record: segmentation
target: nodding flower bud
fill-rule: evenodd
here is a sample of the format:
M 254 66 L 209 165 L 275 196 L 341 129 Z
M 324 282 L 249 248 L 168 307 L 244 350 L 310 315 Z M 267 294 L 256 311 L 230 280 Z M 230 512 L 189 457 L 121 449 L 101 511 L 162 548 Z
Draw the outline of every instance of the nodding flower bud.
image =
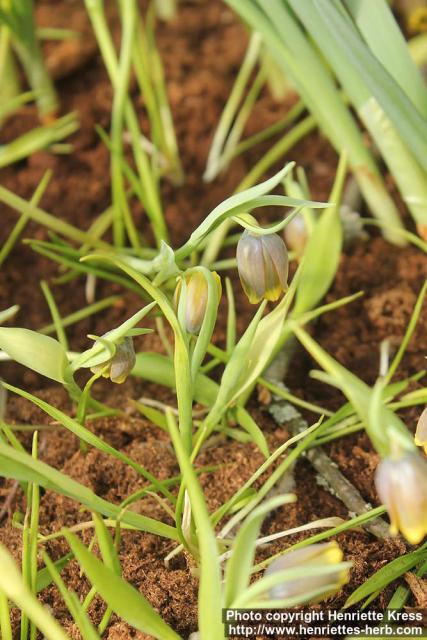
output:
M 287 247 L 296 254 L 299 259 L 303 254 L 307 243 L 308 237 L 306 224 L 302 214 L 299 214 L 289 222 L 285 227 L 283 233 L 285 242 Z
M 316 544 L 284 554 L 273 561 L 266 571 L 264 576 L 287 570 L 302 569 L 304 574 L 299 577 L 285 580 L 271 589 L 268 595 L 272 599 L 297 599 L 301 598 L 300 603 L 307 602 L 307 594 L 313 594 L 309 601 L 313 603 L 326 599 L 339 590 L 349 580 L 349 564 L 342 563 L 343 554 L 336 541 L 326 543 Z M 324 573 L 318 572 L 321 568 L 325 569 Z M 336 570 L 332 569 L 336 566 Z
M 421 414 L 418 421 L 416 429 L 415 438 L 415 442 L 417 446 L 423 446 L 426 453 L 427 453 L 427 406 Z
M 116 349 L 114 354 L 112 357 L 101 364 L 91 367 L 91 371 L 95 374 L 100 374 L 106 378 L 110 378 L 113 383 L 121 384 L 125 381 L 135 365 L 136 359 L 132 337 L 128 336 L 115 345 Z
M 288 272 L 288 256 L 286 247 L 282 239 L 277 234 L 257 235 L 245 229 L 237 245 L 237 265 L 241 283 L 250 303 L 257 304 L 263 299 L 275 302 L 286 289 Z
M 185 314 L 184 318 L 185 328 L 188 333 L 194 334 L 198 334 L 202 325 L 206 312 L 208 301 L 208 283 L 202 271 L 194 271 L 184 276 L 186 287 Z M 178 308 L 180 297 L 182 293 L 182 279 L 180 279 L 177 284 L 175 291 L 174 298 L 176 308 Z M 221 280 L 219 276 L 216 272 L 212 272 L 217 289 L 218 301 L 221 295 Z
M 427 533 L 427 462 L 415 451 L 406 451 L 399 457 L 386 458 L 381 461 L 376 470 L 375 483 L 378 494 L 382 502 L 386 506 L 391 522 L 390 531 L 392 535 L 396 535 L 399 530 L 411 544 L 418 544 Z

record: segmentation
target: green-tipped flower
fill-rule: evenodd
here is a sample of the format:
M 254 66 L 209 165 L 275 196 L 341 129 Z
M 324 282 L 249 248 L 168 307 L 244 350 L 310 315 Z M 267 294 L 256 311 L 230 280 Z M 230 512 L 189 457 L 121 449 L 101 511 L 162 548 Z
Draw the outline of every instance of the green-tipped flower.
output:
M 206 312 L 208 301 L 208 283 L 205 276 L 202 271 L 194 271 L 184 276 L 186 287 L 186 292 L 184 322 L 185 328 L 188 333 L 194 334 L 198 334 L 202 325 Z M 175 290 L 174 298 L 176 308 L 178 308 L 182 291 L 182 280 L 180 277 Z M 221 280 L 219 276 L 216 272 L 212 272 L 217 290 L 218 301 L 221 295 Z
M 309 602 L 318 602 L 329 597 L 339 590 L 349 580 L 349 564 L 343 563 L 343 554 L 337 542 L 333 541 L 328 543 L 316 544 L 284 554 L 275 560 L 265 572 L 265 576 L 270 576 L 286 570 L 303 569 L 304 575 L 300 577 L 286 580 L 270 589 L 269 598 L 276 600 L 301 598 L 301 603 L 307 602 L 307 594 L 315 594 Z M 323 568 L 324 573 L 318 571 Z
M 276 301 L 286 289 L 288 272 L 288 254 L 283 240 L 276 234 L 257 235 L 245 229 L 237 245 L 237 265 L 242 286 L 251 304 L 258 304 L 262 299 Z
M 106 378 L 110 378 L 112 382 L 119 384 L 123 383 L 125 381 L 135 365 L 136 359 L 132 337 L 128 336 L 115 345 L 115 351 L 112 357 L 100 364 L 91 367 L 91 371 L 95 374 L 100 374 Z
M 416 429 L 415 438 L 415 442 L 417 446 L 422 446 L 427 454 L 427 406 L 421 414 L 418 421 Z
M 427 462 L 415 451 L 405 451 L 398 457 L 385 458 L 380 463 L 376 471 L 375 482 L 378 495 L 388 511 L 391 523 L 390 531 L 394 536 L 400 531 L 411 544 L 418 544 L 427 533 Z

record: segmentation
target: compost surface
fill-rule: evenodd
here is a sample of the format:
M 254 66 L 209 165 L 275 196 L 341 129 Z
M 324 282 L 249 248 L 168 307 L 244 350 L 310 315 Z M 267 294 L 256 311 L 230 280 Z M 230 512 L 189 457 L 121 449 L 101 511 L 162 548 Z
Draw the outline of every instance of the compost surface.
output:
M 158 36 L 186 181 L 182 188 L 163 183 L 162 193 L 166 219 L 174 246 L 178 246 L 213 207 L 230 194 L 271 143 L 258 147 L 234 161 L 225 175 L 208 185 L 201 181 L 212 136 L 245 51 L 248 35 L 229 9 L 217 0 L 194 2 L 182 0 L 177 21 L 159 27 Z M 47 211 L 85 230 L 110 203 L 109 154 L 94 128 L 95 123 L 109 130 L 112 91 L 90 30 L 81 0 L 38 2 L 39 24 L 75 28 L 86 34 L 82 40 L 47 46 L 48 65 L 57 79 L 62 111 L 77 110 L 82 127 L 72 138 L 74 153 L 55 156 L 44 151 L 0 172 L 1 184 L 28 200 L 48 167 L 55 172 L 40 205 Z M 363 290 L 362 298 L 321 318 L 312 328 L 313 335 L 327 351 L 371 385 L 378 374 L 380 341 L 389 339 L 392 352 L 400 342 L 427 271 L 427 260 L 413 248 L 398 249 L 388 244 L 374 230 L 367 241 L 357 241 L 345 250 L 334 286 L 327 296 L 328 301 Z M 197 628 L 197 581 L 191 559 L 182 554 L 173 559 L 167 570 L 163 560 L 174 544 L 149 534 L 123 531 L 120 554 L 124 577 L 139 589 L 184 639 Z M 40 430 L 40 458 L 91 488 L 98 495 L 117 504 L 144 484 L 134 470 L 94 449 L 82 455 L 77 439 L 28 402 L 11 396 L 8 403 L 8 421 L 33 425 L 51 425 L 49 430 Z M 161 479 L 178 474 L 178 468 L 167 436 L 139 415 L 130 400 L 145 396 L 174 405 L 173 392 L 133 379 L 118 388 L 100 382 L 95 395 L 125 410 L 125 417 L 103 419 L 87 425 L 102 438 L 117 447 Z M 20 304 L 16 325 L 37 329 L 52 321 L 38 282 L 58 275 L 57 266 L 19 243 L 1 271 L 0 308 Z M 224 439 L 202 453 L 199 465 L 221 465 L 217 471 L 202 475 L 202 482 L 211 510 L 223 504 L 261 464 L 264 458 L 254 445 Z M 350 517 L 345 506 L 318 482 L 315 470 L 303 459 L 293 471 L 297 501 L 276 511 L 262 526 L 265 535 L 331 516 Z M 350 583 L 329 605 L 338 607 L 355 587 L 406 548 L 402 540 L 379 541 L 362 530 L 339 535 L 338 541 L 347 559 L 354 563 Z M 326 449 L 343 473 L 372 505 L 378 504 L 372 478 L 378 460 L 364 432 L 336 441 Z M 305 168 L 314 199 L 327 200 L 338 158 L 317 131 L 300 142 L 282 161 L 294 160 Z M 330 409 L 337 409 L 344 401 L 338 392 L 309 378 L 309 371 L 316 365 L 304 351 L 297 349 L 285 382 L 294 393 Z M 140 308 L 141 298 L 127 292 L 114 307 L 67 329 L 72 349 L 88 348 L 87 333 L 101 335 Z M 47 490 L 41 499 L 40 528 L 44 535 L 91 518 L 74 502 Z M 73 411 L 64 392 L 37 375 L 14 364 L 1 364 L 1 376 L 11 383 L 32 392 L 65 411 Z M 10 524 L 13 512 L 25 507 L 20 489 L 16 492 L 12 481 L 0 481 L 0 496 L 8 511 L 0 525 L 0 538 L 19 560 L 21 532 Z M 427 306 L 397 375 L 400 379 L 416 373 L 425 367 Z M 276 121 L 294 102 L 276 102 L 265 89 L 252 115 L 245 133 L 253 133 Z M 61 286 L 51 285 L 62 316 L 85 306 L 83 277 Z M 253 398 L 251 411 L 266 433 L 271 451 L 291 436 L 285 425 L 278 426 L 268 414 L 263 399 Z M 37 125 L 36 109 L 27 107 L 12 117 L 0 134 L 2 144 Z M 48 587 L 41 596 L 73 639 L 80 637 L 55 587 Z M 90 587 L 73 560 L 62 572 L 67 584 L 84 598 Z M 108 640 L 148 637 L 114 617 L 105 635 Z M 138 512 L 169 522 L 156 501 L 149 497 L 133 506 Z M 0 242 L 5 240 L 17 218 L 15 213 L 1 206 Z M 253 313 L 235 281 L 241 331 Z M 286 537 L 260 552 L 260 560 L 310 534 Z M 155 333 L 138 339 L 140 348 L 164 351 Z M 69 550 L 60 538 L 47 544 L 48 552 L 55 560 Z M 122 291 L 113 284 L 98 281 L 97 299 Z M 97 597 L 88 610 L 94 622 L 99 624 L 105 608 Z M 46 230 L 29 223 L 23 236 L 46 240 Z M 413 430 L 420 409 L 408 409 L 400 415 Z M 134 94 L 143 130 L 148 133 L 143 104 L 135 89 Z M 134 209 L 138 228 L 150 235 L 142 210 Z M 384 608 L 394 586 L 382 593 L 376 605 Z M 214 336 L 218 344 L 224 344 L 224 320 Z M 91 530 L 82 532 L 85 543 L 90 543 Z M 110 2 L 111 24 L 118 25 Z M 30 435 L 23 435 L 23 444 L 30 445 Z M 317 418 L 304 414 L 310 425 Z

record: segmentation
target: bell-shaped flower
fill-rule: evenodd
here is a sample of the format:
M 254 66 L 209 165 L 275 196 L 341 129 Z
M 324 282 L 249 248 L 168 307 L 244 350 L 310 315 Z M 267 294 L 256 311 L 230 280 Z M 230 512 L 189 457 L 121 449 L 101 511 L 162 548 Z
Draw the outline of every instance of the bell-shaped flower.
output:
M 183 276 L 185 283 L 185 301 L 184 318 L 183 323 L 187 332 L 191 334 L 198 334 L 201 328 L 207 310 L 209 289 L 207 280 L 202 271 L 195 270 Z M 180 300 L 183 293 L 183 279 L 180 277 L 175 290 L 174 299 L 176 308 L 179 309 Z M 212 272 L 215 284 L 218 302 L 221 295 L 221 280 L 219 276 L 216 272 Z
M 120 342 L 115 345 L 114 355 L 102 363 L 91 367 L 92 373 L 101 375 L 106 378 L 110 378 L 113 383 L 121 384 L 125 381 L 135 365 L 136 359 L 132 336 L 127 336 Z
M 288 256 L 286 247 L 282 239 L 277 234 L 257 235 L 245 229 L 237 245 L 237 265 L 242 286 L 251 304 L 257 304 L 263 299 L 275 302 L 287 288 L 288 264 Z
M 139 311 L 120 325 L 101 336 L 87 336 L 96 341 L 94 345 L 74 359 L 72 363 L 73 371 L 83 368 L 90 368 L 92 372 L 111 379 L 114 383 L 122 383 L 128 376 L 135 364 L 136 358 L 132 338 L 135 336 L 150 333 L 152 329 L 136 328 L 137 324 L 153 309 L 157 303 L 153 302 Z
M 287 579 L 285 578 L 278 584 L 271 588 L 268 595 L 270 599 L 281 600 L 295 599 L 301 603 L 309 601 L 318 602 L 327 598 L 334 594 L 348 581 L 350 564 L 342 562 L 343 554 L 337 543 L 333 541 L 328 543 L 315 544 L 286 553 L 274 560 L 265 572 L 264 576 L 272 576 L 278 572 L 300 570 L 300 576 Z
M 386 506 L 391 522 L 390 532 L 395 535 L 400 531 L 411 544 L 418 544 L 427 533 L 427 462 L 414 450 L 406 450 L 397 457 L 393 456 L 382 460 L 376 469 L 375 483 L 378 494 L 382 502 Z
M 295 253 L 299 259 L 304 253 L 304 252 L 308 239 L 308 235 L 307 228 L 303 214 L 299 214 L 289 222 L 285 227 L 283 231 L 285 243 L 288 248 Z

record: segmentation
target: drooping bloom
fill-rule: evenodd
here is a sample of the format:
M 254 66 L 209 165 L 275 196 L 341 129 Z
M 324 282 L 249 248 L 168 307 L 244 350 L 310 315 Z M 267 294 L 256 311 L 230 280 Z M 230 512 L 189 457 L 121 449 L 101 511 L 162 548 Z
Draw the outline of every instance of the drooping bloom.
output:
M 257 235 L 245 229 L 237 245 L 237 265 L 242 286 L 251 304 L 258 304 L 262 299 L 276 301 L 287 288 L 288 266 L 288 256 L 286 247 L 283 241 L 277 234 Z
M 391 522 L 390 531 L 394 536 L 400 531 L 411 544 L 418 544 L 427 533 L 427 461 L 420 456 L 416 451 L 405 451 L 398 458 L 392 457 L 383 459 L 377 467 L 375 479 L 375 483 L 378 494 L 382 502 L 386 506 Z
M 184 276 L 186 284 L 185 317 L 185 328 L 188 333 L 194 334 L 198 334 L 202 325 L 206 312 L 208 301 L 208 283 L 202 271 L 194 271 Z M 182 282 L 181 278 L 178 282 L 174 295 L 175 305 L 178 309 L 179 300 L 182 292 Z M 218 302 L 221 295 L 221 280 L 219 276 L 216 272 L 212 272 L 217 290 Z
M 300 603 L 307 602 L 307 595 L 317 593 L 309 602 L 318 602 L 329 597 L 339 590 L 349 580 L 349 563 L 342 563 L 343 554 L 336 541 L 327 543 L 315 544 L 307 547 L 286 553 L 278 558 L 269 566 L 264 575 L 269 576 L 283 570 L 304 569 L 304 576 L 285 580 L 271 589 L 268 596 L 272 599 L 300 599 Z M 320 568 L 325 568 L 325 573 L 317 573 Z M 330 570 L 336 565 L 336 571 Z
M 416 429 L 415 438 L 415 442 L 417 446 L 423 446 L 426 453 L 427 453 L 427 406 L 421 414 L 418 421 Z
M 91 367 L 91 371 L 96 374 L 100 374 L 106 378 L 110 378 L 112 382 L 119 384 L 123 383 L 125 381 L 135 365 L 136 359 L 132 337 L 128 336 L 115 345 L 115 352 L 113 356 L 100 364 Z
M 308 239 L 308 234 L 306 224 L 302 214 L 299 214 L 289 222 L 285 227 L 283 232 L 286 245 L 291 251 L 295 252 L 296 256 L 299 258 L 303 255 Z

